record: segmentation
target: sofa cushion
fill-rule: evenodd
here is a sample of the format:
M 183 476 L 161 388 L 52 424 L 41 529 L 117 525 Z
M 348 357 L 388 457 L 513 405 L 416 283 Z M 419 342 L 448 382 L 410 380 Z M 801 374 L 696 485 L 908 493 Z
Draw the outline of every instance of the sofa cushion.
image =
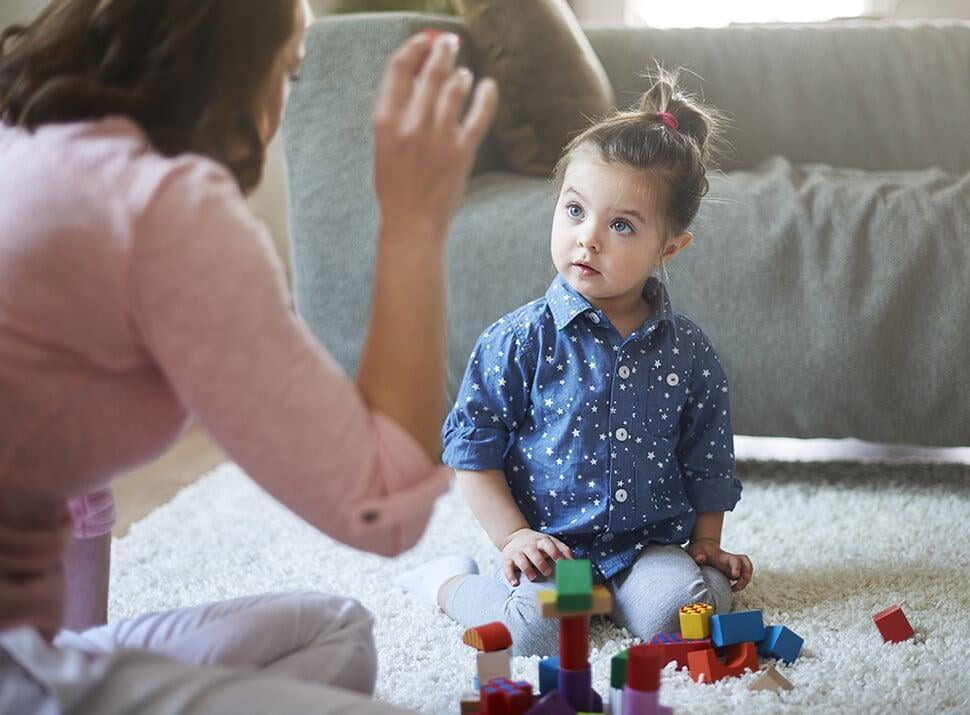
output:
M 612 88 L 606 73 L 565 0 L 455 0 L 455 4 L 467 26 L 475 49 L 480 55 L 481 72 L 497 79 L 500 91 L 500 100 L 493 131 L 506 168 L 529 174 L 550 175 L 569 137 L 588 126 L 588 118 L 606 115 L 614 105 Z

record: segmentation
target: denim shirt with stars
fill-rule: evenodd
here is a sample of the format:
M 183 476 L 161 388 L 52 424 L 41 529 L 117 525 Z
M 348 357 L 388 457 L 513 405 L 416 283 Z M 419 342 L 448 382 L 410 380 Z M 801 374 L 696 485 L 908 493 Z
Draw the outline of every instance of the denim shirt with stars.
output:
M 727 379 L 709 339 L 692 320 L 673 312 L 664 285 L 652 276 L 644 287 L 644 297 L 652 308 L 652 316 L 624 340 L 603 312 L 595 309 L 559 275 L 544 296 L 504 316 L 484 331 L 473 350 L 455 405 L 443 425 L 444 462 L 456 470 L 503 470 L 515 501 L 532 529 L 556 536 L 572 548 L 575 558 L 589 558 L 605 580 L 629 567 L 647 543 L 682 544 L 688 540 L 698 512 L 730 511 L 740 499 L 741 485 L 735 474 Z

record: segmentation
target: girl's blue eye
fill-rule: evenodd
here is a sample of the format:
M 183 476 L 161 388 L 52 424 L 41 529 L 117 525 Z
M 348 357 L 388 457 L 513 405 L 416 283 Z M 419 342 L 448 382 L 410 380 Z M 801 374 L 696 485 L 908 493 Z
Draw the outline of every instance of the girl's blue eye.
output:
M 615 227 L 619 225 L 625 226 L 631 232 L 633 232 L 633 228 L 627 221 L 623 220 L 615 220 L 611 227 Z M 618 230 L 618 232 L 623 233 L 625 232 Z
M 577 203 L 572 203 L 567 204 L 566 209 L 569 216 L 573 218 L 580 218 L 582 215 L 582 209 Z M 573 210 L 574 209 L 579 213 L 574 213 Z

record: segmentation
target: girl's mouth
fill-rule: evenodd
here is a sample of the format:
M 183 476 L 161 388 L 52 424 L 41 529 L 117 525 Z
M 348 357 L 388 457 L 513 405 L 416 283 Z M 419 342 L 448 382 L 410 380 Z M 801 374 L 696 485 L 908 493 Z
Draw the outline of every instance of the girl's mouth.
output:
M 601 273 L 584 263 L 580 262 L 573 262 L 572 264 L 580 273 L 584 277 L 589 277 L 601 274 Z

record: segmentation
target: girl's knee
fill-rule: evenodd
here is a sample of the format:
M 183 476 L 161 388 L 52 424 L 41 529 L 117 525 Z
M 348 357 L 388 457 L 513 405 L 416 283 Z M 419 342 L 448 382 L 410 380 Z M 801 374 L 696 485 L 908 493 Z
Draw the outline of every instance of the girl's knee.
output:
M 542 618 L 534 603 L 527 603 L 525 599 L 512 596 L 506 605 L 504 621 L 509 629 L 513 642 L 512 651 L 513 655 L 532 656 L 530 655 L 549 656 L 558 654 L 558 641 L 559 631 L 557 619 Z

